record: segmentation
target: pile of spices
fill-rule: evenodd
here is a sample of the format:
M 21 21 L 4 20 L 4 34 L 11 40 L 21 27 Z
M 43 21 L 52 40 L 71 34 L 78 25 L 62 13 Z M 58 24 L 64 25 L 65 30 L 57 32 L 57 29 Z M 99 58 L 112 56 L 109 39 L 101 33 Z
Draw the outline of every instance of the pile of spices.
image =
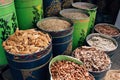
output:
M 101 71 L 106 70 L 109 66 L 111 62 L 109 57 L 105 54 L 105 52 L 98 50 L 97 49 L 92 47 L 83 46 L 79 48 L 78 48 L 73 52 L 73 56 L 78 59 L 82 61 L 83 62 L 85 67 L 90 71 Z
M 89 17 L 85 14 L 79 11 L 75 10 L 72 10 L 68 11 L 70 10 L 67 11 L 62 13 L 62 17 L 63 16 L 70 19 L 82 19 L 87 18 Z
M 40 28 L 47 31 L 62 31 L 67 29 L 72 25 L 67 21 L 59 19 L 54 19 L 50 18 L 52 19 L 47 19 L 39 23 L 38 24 L 39 28 Z
M 48 34 L 43 33 L 39 31 L 33 30 L 35 29 L 31 29 L 29 30 L 16 30 L 16 32 L 12 35 L 5 41 L 3 42 L 3 46 L 6 51 L 11 53 L 12 54 L 30 54 L 43 50 L 48 47 L 49 43 L 50 45 L 51 40 Z
M 120 70 L 112 70 L 108 71 L 106 75 L 104 80 L 120 80 Z
M 80 2 L 75 2 L 77 3 L 73 3 L 73 7 L 74 6 L 81 9 L 88 9 L 86 10 L 94 8 L 94 5 L 92 4 Z
M 116 47 L 116 46 L 113 41 L 107 38 L 100 36 L 96 36 L 98 35 L 94 36 L 93 36 L 87 41 L 90 46 L 92 46 L 96 47 L 96 48 L 101 50 L 104 51 L 111 51 L 117 48 Z
M 120 31 L 116 28 L 106 24 L 107 25 L 102 24 L 104 25 L 98 25 L 100 24 L 96 25 L 95 29 L 96 31 L 109 36 L 115 36 L 119 34 L 120 34 Z
M 73 62 L 69 61 L 56 61 L 58 62 L 54 62 L 51 66 L 50 69 L 52 74 L 52 78 L 54 78 L 51 80 L 94 80 L 94 78 L 90 75 L 85 67 L 81 65 L 79 65 Z

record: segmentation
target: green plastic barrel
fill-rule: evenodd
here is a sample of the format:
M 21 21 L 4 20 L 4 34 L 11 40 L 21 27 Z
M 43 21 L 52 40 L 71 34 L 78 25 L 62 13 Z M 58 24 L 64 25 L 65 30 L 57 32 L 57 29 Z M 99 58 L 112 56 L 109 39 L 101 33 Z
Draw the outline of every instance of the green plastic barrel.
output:
M 73 3 L 72 6 L 79 9 L 86 11 L 88 13 L 89 13 L 90 17 L 89 26 L 88 33 L 89 35 L 92 31 L 94 27 L 95 19 L 96 18 L 97 6 L 93 4 L 84 2 L 75 2 L 77 3 Z
M 72 50 L 76 49 L 77 47 L 83 46 L 85 44 L 85 38 L 86 38 L 88 31 L 89 26 L 88 25 L 89 25 L 89 20 L 91 19 L 89 18 L 89 14 L 86 13 L 86 12 L 83 11 L 83 10 L 79 10 L 79 9 L 73 9 L 71 8 L 71 9 L 63 9 L 60 13 L 64 17 L 69 18 L 65 15 L 66 13 L 72 13 L 71 17 L 72 16 L 71 18 L 68 19 L 71 19 L 73 21 L 74 25 L 73 25 L 74 30 L 73 30 L 73 40 L 72 40 L 73 42 L 72 42 L 72 47 L 73 49 Z M 80 18 L 80 16 L 77 15 L 79 18 L 77 18 L 75 19 L 75 18 L 72 18 L 73 17 L 76 16 L 75 12 L 79 12 L 80 14 L 86 15 L 86 17 L 85 18 L 83 17 Z M 74 12 L 74 13 L 73 13 Z M 69 17 L 70 17 L 70 16 Z
M 41 0 L 15 0 L 16 14 L 17 12 L 18 22 L 19 28 L 24 30 L 27 29 L 36 28 L 36 24 L 43 16 L 43 6 L 42 8 L 43 1 Z
M 15 11 L 14 2 L 13 0 L 0 0 L 0 66 L 5 66 L 7 63 L 7 61 L 4 50 L 2 46 L 2 42 L 7 38 L 8 38 L 9 34 L 10 35 L 16 30 L 17 26 L 17 20 Z

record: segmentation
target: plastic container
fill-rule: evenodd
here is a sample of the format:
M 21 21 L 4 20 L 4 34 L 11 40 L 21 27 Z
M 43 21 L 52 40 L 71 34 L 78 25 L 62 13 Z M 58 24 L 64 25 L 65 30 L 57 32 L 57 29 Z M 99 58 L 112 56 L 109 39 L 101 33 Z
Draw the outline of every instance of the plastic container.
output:
M 9 36 L 9 35 L 13 34 L 17 27 L 17 19 L 14 5 L 14 1 L 12 0 L 1 0 L 0 3 L 0 13 L 1 11 L 0 16 L 0 66 L 4 66 L 7 65 L 7 61 L 6 56 L 4 50 L 2 46 L 2 42 L 8 38 Z
M 106 73 L 110 70 L 111 66 L 111 63 L 107 69 L 102 71 L 96 72 L 88 71 L 94 76 L 95 80 L 101 80 L 105 77 Z
M 36 25 L 37 21 L 38 21 L 43 18 L 43 8 L 42 4 L 43 6 L 43 1 L 41 0 L 28 0 L 30 1 L 26 0 L 17 0 L 13 1 L 15 2 L 16 11 L 18 19 L 19 28 L 23 30 L 27 29 L 36 28 Z
M 37 25 L 39 29 L 48 33 L 52 36 L 53 42 L 52 40 L 53 45 L 52 43 L 53 47 L 53 56 L 56 56 L 62 54 L 68 54 L 69 55 L 72 51 L 72 42 L 71 44 L 72 40 L 72 36 L 73 30 L 72 22 L 63 18 L 55 17 L 48 17 L 50 18 L 46 18 L 38 22 Z M 60 31 L 47 31 L 40 28 L 41 27 L 43 26 L 40 26 L 39 28 L 39 24 L 43 21 L 48 19 L 59 19 L 68 21 L 71 25 L 70 28 Z
M 13 76 L 13 80 L 38 80 L 42 79 L 45 80 L 49 79 L 49 73 L 48 64 L 52 58 L 52 43 L 50 43 L 48 47 L 41 51 L 35 53 L 29 54 L 12 54 L 8 52 L 6 52 L 7 57 L 11 72 L 12 76 Z
M 84 2 L 75 2 L 77 3 L 73 3 L 72 6 L 79 9 L 86 11 L 88 13 L 89 13 L 90 17 L 89 26 L 88 33 L 89 35 L 92 31 L 94 27 L 95 20 L 97 11 L 97 6 L 93 4 Z M 84 8 L 84 6 L 87 7 L 89 8 Z M 81 6 L 81 7 L 80 8 L 80 6 Z
M 102 34 L 97 33 L 93 33 L 89 35 L 88 35 L 86 39 L 87 44 L 90 46 L 93 46 L 89 44 L 88 41 L 90 39 L 94 36 L 99 36 L 113 41 L 113 42 L 116 46 L 117 47 L 113 50 L 107 51 L 105 49 L 105 51 L 109 57 L 111 57 L 115 54 L 112 52 L 118 48 L 118 44 L 116 40 L 115 39 L 110 37 L 111 36 L 107 36 Z
M 55 57 L 50 61 L 49 65 L 49 69 L 50 75 L 52 75 L 50 68 L 53 63 L 57 61 L 61 61 L 65 60 L 66 61 L 70 61 L 80 65 L 83 65 L 83 63 L 77 59 L 70 56 L 62 55 L 60 55 Z M 52 77 L 53 76 L 51 76 L 51 80 L 53 80 Z M 94 78 L 91 74 L 90 75 Z M 94 80 L 94 79 L 93 78 L 93 80 Z
M 71 9 L 73 8 L 69 9 L 62 9 L 64 10 L 60 11 L 60 13 L 63 17 L 67 18 L 67 17 L 62 14 L 66 13 L 70 12 L 68 13 L 73 12 L 79 12 L 81 15 L 81 13 L 86 15 L 88 17 L 86 18 L 74 19 L 68 18 L 71 19 L 72 20 L 74 24 L 73 27 L 74 28 L 73 33 L 73 38 L 72 45 L 73 49 L 72 50 L 76 49 L 76 48 L 81 46 L 85 44 L 85 39 L 87 35 L 88 31 L 89 26 L 88 28 L 89 20 L 89 15 L 85 12 L 81 10 L 77 9 Z

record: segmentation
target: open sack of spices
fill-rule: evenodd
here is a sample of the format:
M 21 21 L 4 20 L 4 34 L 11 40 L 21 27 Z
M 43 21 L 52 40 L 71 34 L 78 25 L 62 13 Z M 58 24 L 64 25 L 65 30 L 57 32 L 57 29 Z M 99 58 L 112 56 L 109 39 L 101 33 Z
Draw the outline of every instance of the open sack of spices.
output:
M 51 80 L 95 80 L 93 76 L 90 74 L 89 73 L 86 68 L 82 65 L 82 62 L 72 57 L 63 55 L 60 55 L 52 59 L 49 65 L 49 69 L 51 76 Z

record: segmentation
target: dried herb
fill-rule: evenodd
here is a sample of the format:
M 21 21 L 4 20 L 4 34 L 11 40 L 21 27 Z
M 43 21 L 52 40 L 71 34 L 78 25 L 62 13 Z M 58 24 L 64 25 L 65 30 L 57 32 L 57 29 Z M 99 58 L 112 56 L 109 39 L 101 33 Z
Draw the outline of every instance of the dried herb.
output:
M 67 8 L 71 7 L 71 5 L 73 2 L 73 0 L 62 0 L 62 6 L 61 4 L 62 8 Z
M 50 6 L 47 7 L 45 12 L 47 13 L 44 15 L 49 16 L 57 16 L 58 15 L 60 10 L 61 10 L 61 4 L 59 0 L 53 0 L 50 5 Z

